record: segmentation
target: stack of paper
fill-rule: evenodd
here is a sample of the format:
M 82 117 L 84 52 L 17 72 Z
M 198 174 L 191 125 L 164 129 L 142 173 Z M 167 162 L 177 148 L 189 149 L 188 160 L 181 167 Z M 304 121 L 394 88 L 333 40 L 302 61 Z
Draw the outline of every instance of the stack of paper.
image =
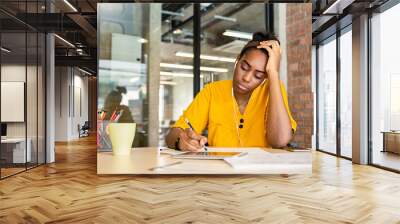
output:
M 310 153 L 270 153 L 265 151 L 263 152 L 249 152 L 248 155 L 241 157 L 226 158 L 225 161 L 230 164 L 233 168 L 238 169 L 255 170 L 259 170 L 268 169 L 272 167 L 284 167 L 291 163 L 291 165 L 298 164 L 311 164 L 311 157 Z
M 185 152 L 172 149 L 165 147 L 160 147 L 159 149 L 161 154 L 175 155 L 179 155 L 185 153 Z

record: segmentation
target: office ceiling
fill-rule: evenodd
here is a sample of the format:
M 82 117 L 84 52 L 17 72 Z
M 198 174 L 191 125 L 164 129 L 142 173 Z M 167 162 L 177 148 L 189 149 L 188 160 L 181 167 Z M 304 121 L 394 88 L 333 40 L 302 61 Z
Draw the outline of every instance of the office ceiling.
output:
M 362 13 L 369 11 L 373 11 L 390 0 L 312 0 L 313 8 L 312 27 L 313 37 L 313 44 L 318 44 L 323 40 L 335 34 L 338 29 L 341 29 L 351 24 L 353 17 L 357 17 Z
M 54 32 L 78 48 L 74 49 L 59 38 L 56 38 L 56 63 L 60 65 L 68 65 L 84 66 L 93 71 L 97 71 L 97 2 L 117 2 L 115 1 L 85 0 L 69 0 L 70 6 L 63 1 L 52 1 L 53 13 L 45 13 L 49 11 L 44 4 L 44 0 L 25 3 L 25 1 L 1 0 L 0 5 L 0 18 L 2 31 L 8 33 L 4 38 L 14 40 L 15 45 L 19 43 L 23 46 L 22 40 L 17 37 L 19 32 L 27 27 L 41 31 Z M 220 34 L 228 29 L 252 33 L 265 25 L 265 11 L 261 4 L 237 3 L 201 3 L 202 51 L 214 55 L 228 57 L 234 57 L 235 53 L 221 51 L 219 46 L 228 46 L 235 39 Z M 180 51 L 192 52 L 193 32 L 193 5 L 182 1 L 182 3 L 162 3 L 162 43 L 161 60 L 167 62 L 192 63 L 192 58 L 175 57 L 175 52 Z M 332 10 L 332 6 L 335 1 L 313 0 L 313 39 L 314 43 L 335 32 L 335 23 L 342 18 L 354 16 L 359 12 L 379 6 L 388 0 L 336 0 L 341 2 Z M 204 65 L 215 66 L 225 66 L 226 62 L 210 61 L 204 61 Z M 284 1 L 288 2 L 309 2 L 307 1 Z M 345 26 L 347 22 L 342 22 L 340 26 Z M 131 1 L 117 1 L 118 2 L 133 2 Z M 17 45 L 12 47 L 18 49 Z M 32 51 L 28 47 L 28 52 Z

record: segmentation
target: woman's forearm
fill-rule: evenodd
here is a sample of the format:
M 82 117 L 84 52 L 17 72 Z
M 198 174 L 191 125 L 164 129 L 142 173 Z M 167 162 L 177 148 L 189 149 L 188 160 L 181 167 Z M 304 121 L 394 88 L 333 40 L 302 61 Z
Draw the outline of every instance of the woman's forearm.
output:
M 266 135 L 267 141 L 270 146 L 278 148 L 286 146 L 292 138 L 291 125 L 289 116 L 285 106 L 284 100 L 281 92 L 281 88 L 280 83 L 279 76 L 276 72 L 276 74 L 269 74 L 269 99 L 267 115 L 266 119 L 267 131 Z

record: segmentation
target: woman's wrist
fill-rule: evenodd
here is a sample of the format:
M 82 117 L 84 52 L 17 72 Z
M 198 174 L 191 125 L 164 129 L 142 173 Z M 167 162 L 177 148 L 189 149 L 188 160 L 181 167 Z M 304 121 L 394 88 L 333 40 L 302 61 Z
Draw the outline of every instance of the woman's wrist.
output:
M 271 81 L 279 81 L 279 73 L 276 71 L 271 71 L 273 72 L 268 72 L 268 79 Z

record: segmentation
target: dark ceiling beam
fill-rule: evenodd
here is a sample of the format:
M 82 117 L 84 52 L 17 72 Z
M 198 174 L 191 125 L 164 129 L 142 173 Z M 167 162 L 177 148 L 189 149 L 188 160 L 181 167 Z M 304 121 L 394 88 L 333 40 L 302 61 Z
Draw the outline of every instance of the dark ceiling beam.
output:
M 164 40 L 168 35 L 172 34 L 175 29 L 180 28 L 193 22 L 193 15 L 192 15 L 185 20 L 179 23 L 175 26 L 170 29 L 162 34 L 162 38 L 160 39 Z M 216 5 L 211 5 L 205 8 L 202 8 L 200 11 L 200 16 L 201 16 L 207 12 L 210 8 L 214 8 L 215 6 Z
M 335 22 L 334 20 L 335 16 L 320 16 L 316 21 L 312 23 L 312 32 L 315 33 L 328 27 L 333 23 Z
M 16 22 L 22 25 L 24 25 L 28 28 L 34 30 L 36 30 L 36 28 L 32 26 L 28 23 L 22 19 L 6 10 L 0 7 L 0 12 L 6 16 L 6 17 L 10 18 Z
M 96 39 L 97 34 L 97 30 L 88 22 L 86 18 L 79 14 L 68 14 L 67 16 L 72 20 L 79 26 L 88 34 L 90 38 L 95 39 Z
M 235 7 L 231 10 L 227 12 L 224 12 L 224 14 L 220 14 L 217 12 L 216 14 L 227 17 L 229 17 L 237 13 L 242 10 L 251 5 L 252 4 L 241 4 L 236 7 Z M 213 17 L 204 22 L 201 27 L 202 29 L 206 29 L 222 21 L 223 20 L 216 19 Z
M 96 6 L 93 6 L 91 2 L 88 0 L 86 0 L 86 2 L 91 8 L 95 13 L 97 10 Z
M 265 5 L 265 21 L 266 31 L 269 33 L 274 33 L 274 11 L 273 4 L 267 3 Z
M 55 65 L 58 66 L 79 66 L 83 67 L 96 68 L 97 66 L 97 60 L 95 57 L 87 56 L 55 56 Z
M 35 28 L 43 32 L 54 32 L 75 31 L 79 31 L 83 29 L 78 25 L 71 19 L 67 16 L 70 14 L 56 13 L 21 13 L 17 14 L 17 18 Z
M 98 0 L 99 3 L 171 3 L 171 1 L 165 0 Z M 267 2 L 272 3 L 309 3 L 312 1 L 310 0 L 270 0 Z M 201 0 L 192 0 L 191 3 L 227 3 L 227 1 L 225 0 L 207 0 L 209 1 Z M 249 3 L 249 0 L 232 0 L 228 2 L 231 3 Z M 188 3 L 188 0 L 175 0 L 172 2 L 177 3 Z M 264 3 L 267 1 L 263 0 L 252 0 L 251 3 Z

